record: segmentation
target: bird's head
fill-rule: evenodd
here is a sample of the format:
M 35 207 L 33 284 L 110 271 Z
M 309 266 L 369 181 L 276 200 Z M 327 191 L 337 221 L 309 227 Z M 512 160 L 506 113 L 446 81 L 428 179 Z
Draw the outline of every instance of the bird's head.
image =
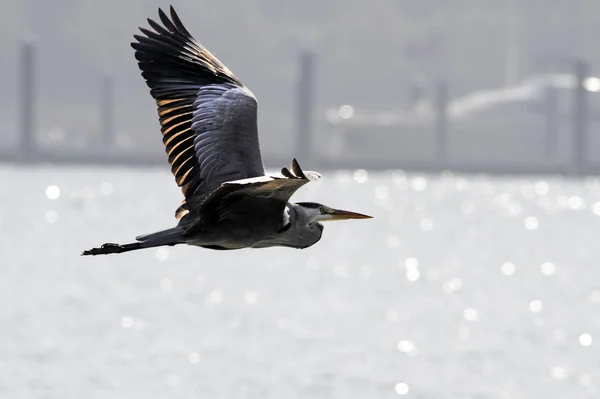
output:
M 300 207 L 302 210 L 309 223 L 340 220 L 355 219 L 369 219 L 373 217 L 362 214 L 343 210 L 335 209 L 318 203 L 308 202 L 300 202 L 295 204 Z

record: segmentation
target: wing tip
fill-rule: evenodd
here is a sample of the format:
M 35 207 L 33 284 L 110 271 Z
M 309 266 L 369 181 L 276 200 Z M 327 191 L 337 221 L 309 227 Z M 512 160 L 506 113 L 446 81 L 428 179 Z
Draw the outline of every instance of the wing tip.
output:
M 173 22 L 180 32 L 184 33 L 188 35 L 189 35 L 189 33 L 182 22 L 175 9 L 173 5 L 170 5 L 170 13 L 172 22 Z
M 195 39 L 182 22 L 173 5 L 166 11 L 158 6 L 158 20 L 147 18 L 147 22 L 151 29 L 138 27 L 142 34 L 133 35 L 138 44 L 132 43 L 138 61 L 145 61 L 139 66 L 143 73 L 147 69 L 169 68 L 173 69 L 175 64 L 179 66 L 184 65 L 186 71 L 194 71 L 187 74 L 194 78 L 204 79 L 208 81 L 218 83 L 222 82 L 231 83 L 242 88 L 246 88 L 223 63 Z M 180 53 L 185 53 L 185 57 L 180 57 Z M 158 65 L 155 61 L 159 61 Z
M 162 21 L 163 18 L 168 18 L 164 11 L 163 11 L 161 7 L 158 7 L 158 14 Z
M 292 172 L 297 176 L 301 178 L 306 179 L 307 178 L 299 164 L 295 157 L 293 158 L 291 166 L 292 168 Z
M 291 171 L 289 167 L 284 167 L 281 169 L 281 173 L 285 178 L 292 179 L 301 179 L 305 180 L 314 181 L 320 179 L 321 175 L 317 172 L 311 171 L 306 171 L 302 170 L 298 161 L 294 158 L 291 165 Z
M 296 178 L 296 177 L 287 167 L 283 167 L 281 170 L 281 173 L 284 177 L 289 178 Z

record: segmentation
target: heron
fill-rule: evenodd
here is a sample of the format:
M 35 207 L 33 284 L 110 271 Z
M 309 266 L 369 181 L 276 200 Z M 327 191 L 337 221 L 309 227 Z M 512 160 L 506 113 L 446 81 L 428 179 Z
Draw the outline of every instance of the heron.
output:
M 314 202 L 289 202 L 292 195 L 305 184 L 320 178 L 320 173 L 303 170 L 297 160 L 293 159 L 290 167 L 281 168 L 281 174 L 267 175 L 264 168 L 259 144 L 257 120 L 257 101 L 254 95 L 232 72 L 189 33 L 171 5 L 169 17 L 160 7 L 158 13 L 162 25 L 148 18 L 149 29 L 140 27 L 141 34 L 136 34 L 132 43 L 139 69 L 156 103 L 163 140 L 171 171 L 184 198 L 175 212 L 177 223 L 175 227 L 135 237 L 135 242 L 125 244 L 105 243 L 99 247 L 83 251 L 82 255 L 99 255 L 120 253 L 147 248 L 185 244 L 216 250 L 232 250 L 246 248 L 286 247 L 302 249 L 312 246 L 320 240 L 323 232 L 322 222 L 339 220 L 372 218 L 368 215 L 333 208 Z

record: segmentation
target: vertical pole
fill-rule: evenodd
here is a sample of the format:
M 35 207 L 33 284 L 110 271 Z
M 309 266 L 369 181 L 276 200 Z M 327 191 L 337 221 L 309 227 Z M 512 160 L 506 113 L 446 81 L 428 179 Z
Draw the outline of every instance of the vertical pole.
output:
M 573 172 L 577 174 L 584 173 L 587 162 L 588 130 L 588 100 L 585 85 L 585 80 L 588 76 L 588 66 L 586 62 L 578 60 L 575 65 L 576 86 L 574 91 L 573 112 L 572 110 L 573 122 L 572 161 Z
M 413 79 L 409 82 L 408 89 L 408 96 L 407 109 L 412 112 L 418 107 L 419 103 L 423 101 L 425 93 L 424 92 L 424 88 L 420 81 L 421 80 Z
M 510 86 L 516 83 L 519 71 L 519 27 L 518 0 L 506 0 L 505 33 L 505 55 L 504 75 L 505 86 Z
M 20 61 L 20 69 L 21 73 L 20 78 L 20 135 L 19 152 L 22 159 L 27 159 L 32 157 L 36 151 L 35 144 L 35 112 L 34 108 L 35 104 L 35 75 L 36 49 L 34 43 L 27 42 L 22 45 Z
M 549 86 L 546 90 L 545 105 L 545 147 L 547 156 L 551 157 L 556 155 L 558 137 L 557 136 L 558 124 L 557 111 L 557 104 L 558 96 L 557 89 Z
M 314 54 L 309 51 L 305 50 L 300 54 L 300 67 L 298 79 L 297 96 L 297 121 L 296 144 L 297 157 L 299 160 L 300 164 L 307 164 L 311 161 L 313 120 L 314 92 Z
M 100 106 L 101 112 L 100 116 L 101 132 L 102 136 L 101 138 L 102 144 L 106 149 L 110 149 L 113 144 L 115 131 L 115 117 L 114 113 L 115 103 L 115 96 L 114 89 L 115 91 L 114 79 L 108 75 L 104 75 L 101 80 L 101 93 Z
M 446 82 L 439 82 L 436 87 L 437 112 L 436 113 L 436 139 L 435 143 L 436 147 L 436 161 L 441 168 L 446 164 L 448 157 L 447 129 L 448 127 L 447 113 L 448 89 Z

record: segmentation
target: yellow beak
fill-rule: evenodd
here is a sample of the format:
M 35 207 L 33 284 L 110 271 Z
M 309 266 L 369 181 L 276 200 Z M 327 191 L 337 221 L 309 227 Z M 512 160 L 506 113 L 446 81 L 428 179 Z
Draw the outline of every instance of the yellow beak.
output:
M 367 215 L 348 211 L 335 209 L 330 213 L 331 219 L 328 220 L 337 220 L 358 219 L 369 219 L 373 217 L 368 215 Z

